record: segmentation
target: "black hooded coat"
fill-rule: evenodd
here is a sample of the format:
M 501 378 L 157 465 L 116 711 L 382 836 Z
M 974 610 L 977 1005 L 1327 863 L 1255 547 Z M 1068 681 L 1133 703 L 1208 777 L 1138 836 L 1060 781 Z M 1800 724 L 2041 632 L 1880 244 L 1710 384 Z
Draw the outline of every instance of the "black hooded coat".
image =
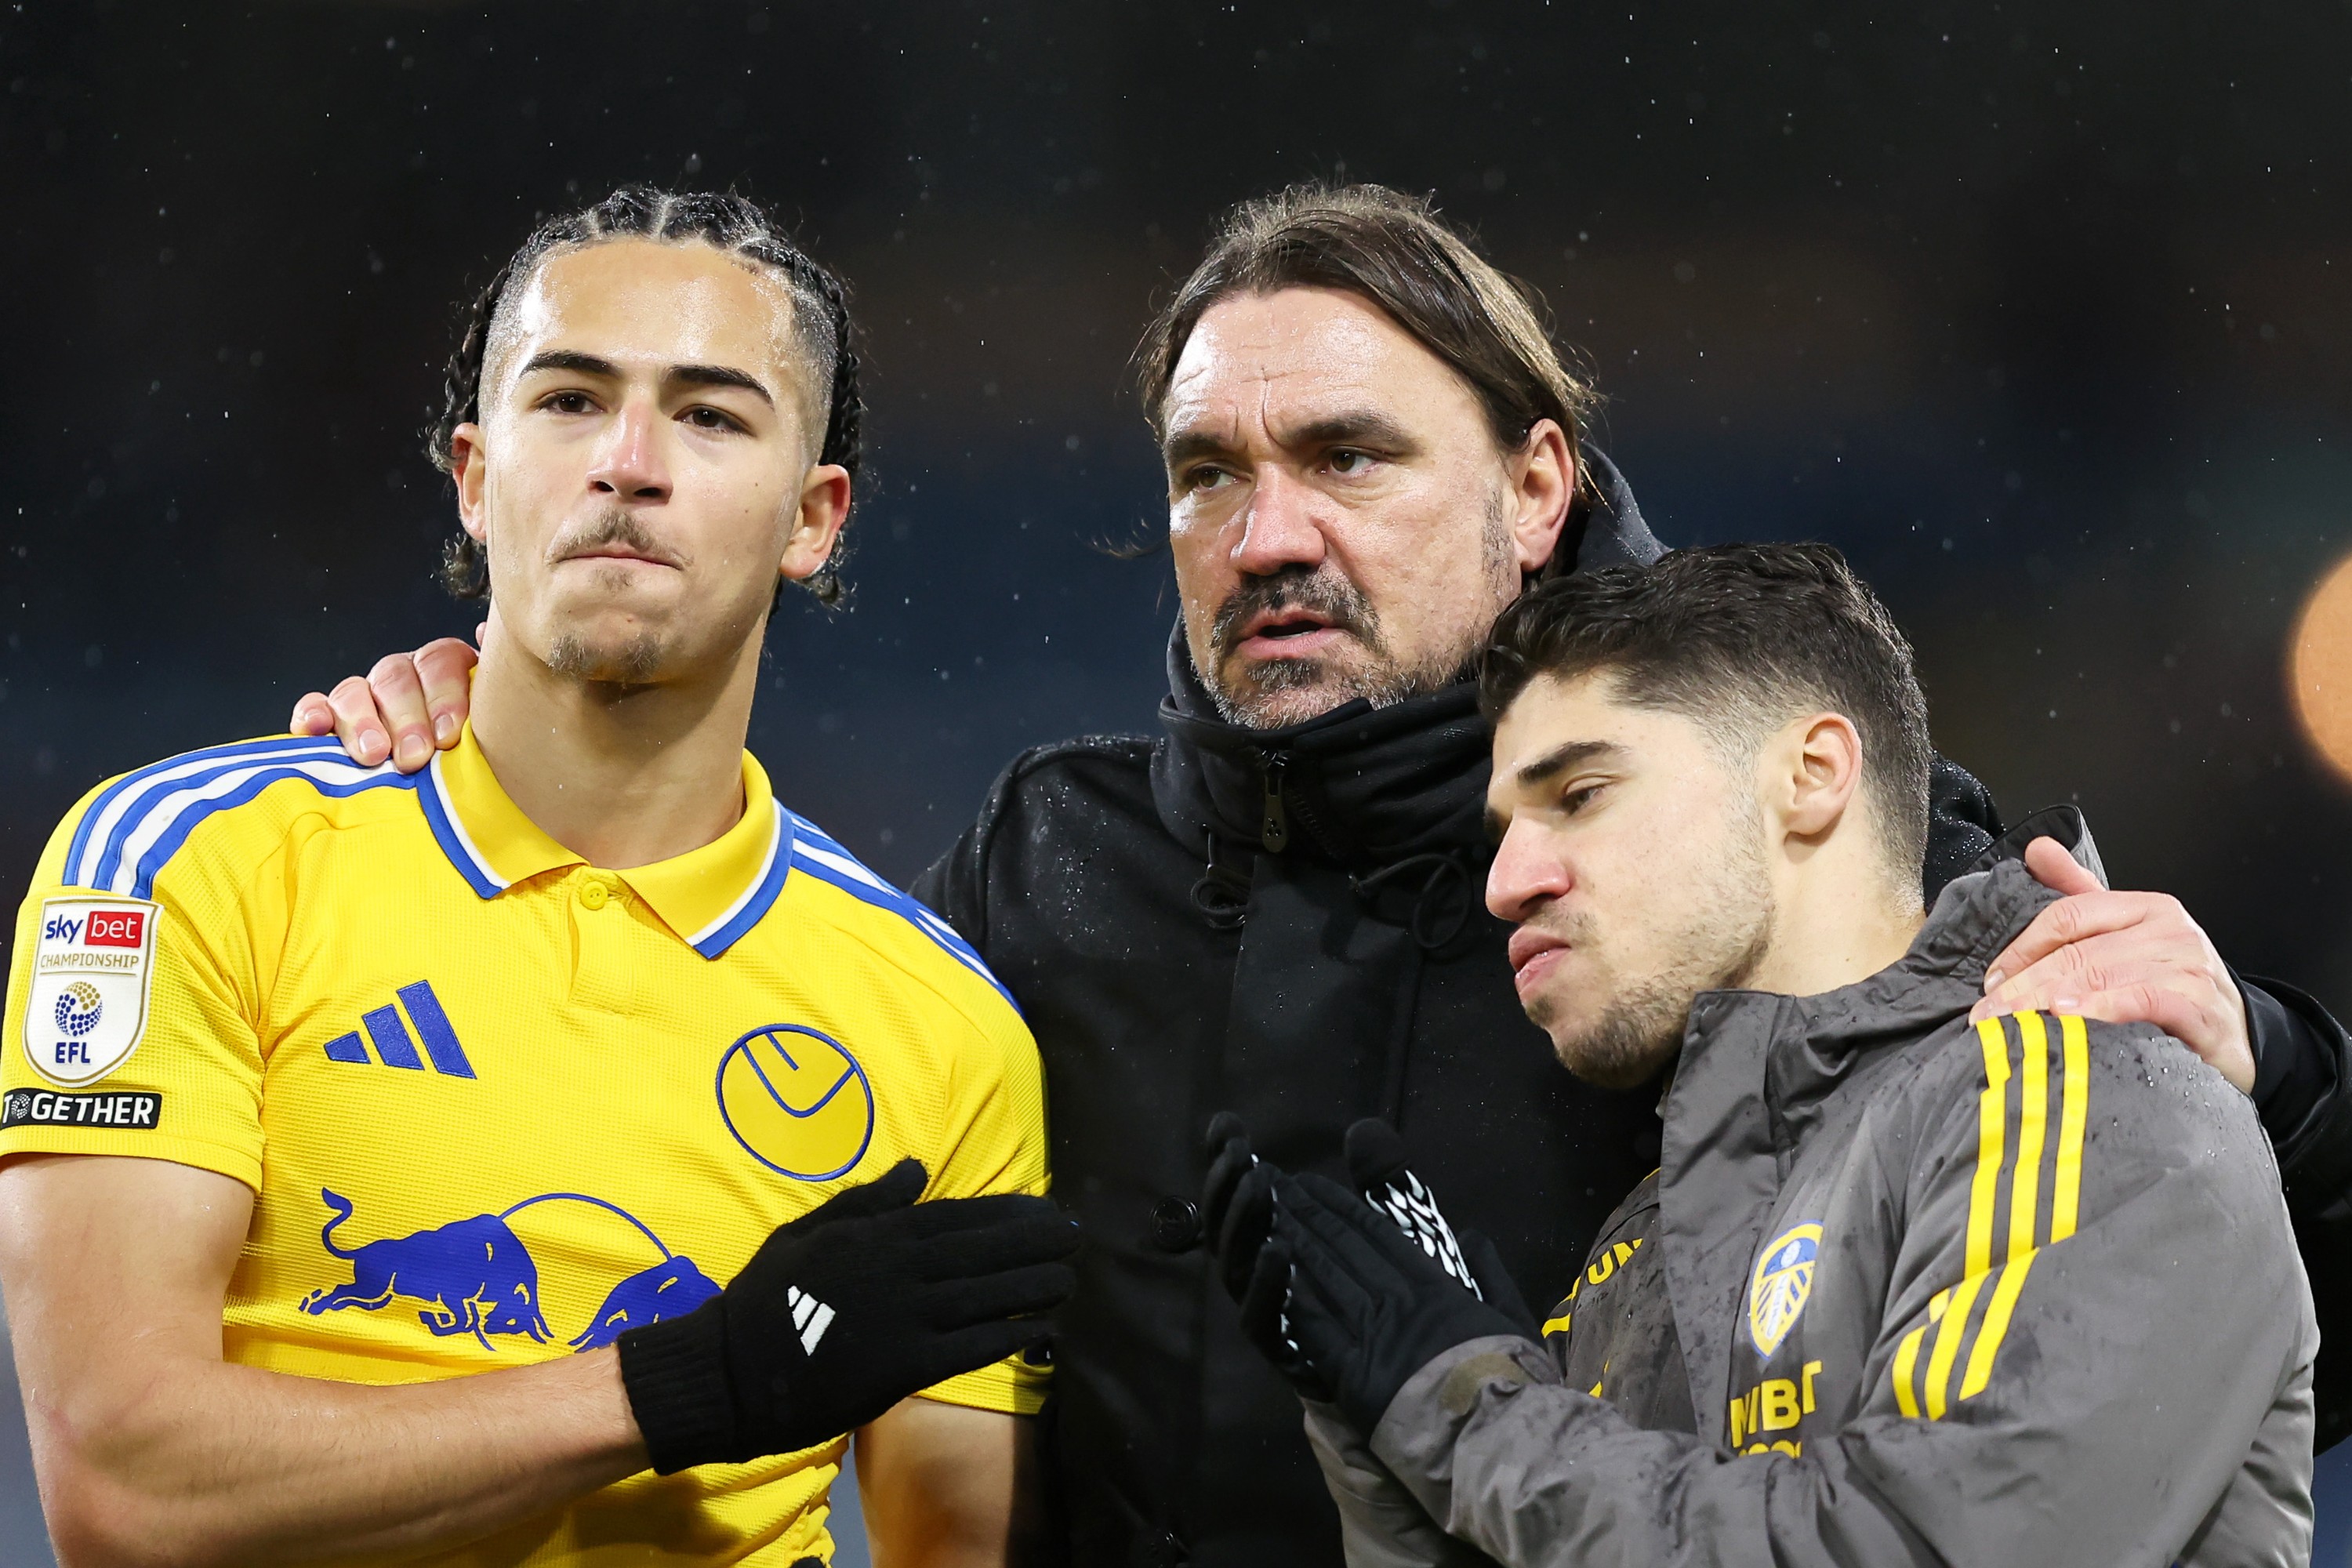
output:
M 1223 721 L 1191 668 L 1180 627 L 1171 643 L 1163 737 L 1088 737 L 1027 752 L 1002 774 L 975 824 L 913 889 L 975 945 L 1023 1009 L 1044 1058 L 1055 1196 L 1083 1225 L 1078 1291 L 1061 1315 L 1055 1394 L 1046 1416 L 1047 1478 L 1070 1563 L 1087 1568 L 1312 1568 L 1340 1563 L 1339 1521 L 1303 1434 L 1297 1398 L 1241 1335 L 1237 1316 L 1199 1244 L 1204 1124 L 1221 1108 L 1241 1111 L 1260 1152 L 1287 1169 L 1343 1175 L 1342 1132 L 1357 1118 L 1380 1115 L 1400 1129 L 1449 1216 L 1489 1235 L 1531 1300 L 1562 1295 L 1601 1223 L 1659 1161 L 1655 1091 L 1604 1092 L 1570 1077 L 1519 1008 L 1506 952 L 1509 928 L 1483 909 L 1489 735 L 1468 682 L 1377 710 L 1360 700 L 1284 730 L 1251 731 Z M 1664 552 L 1613 466 L 1587 451 L 1600 500 L 1573 517 L 1558 561 L 1567 570 L 1650 560 Z M 1938 758 L 1925 889 L 1932 896 L 1990 846 L 2000 826 L 1988 791 Z M 2329 1099 L 2348 1044 L 2325 1014 L 2303 999 L 2330 1034 L 2250 991 L 2255 1024 L 2313 1056 L 2300 1115 Z

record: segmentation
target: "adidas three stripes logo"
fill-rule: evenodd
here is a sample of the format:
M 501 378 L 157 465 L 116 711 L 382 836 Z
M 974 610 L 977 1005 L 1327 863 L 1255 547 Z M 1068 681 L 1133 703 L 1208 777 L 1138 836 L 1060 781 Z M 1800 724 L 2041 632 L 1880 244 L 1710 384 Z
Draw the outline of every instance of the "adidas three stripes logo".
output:
M 794 1287 L 787 1287 L 787 1300 L 804 1352 L 812 1356 L 835 1316 L 834 1309 Z

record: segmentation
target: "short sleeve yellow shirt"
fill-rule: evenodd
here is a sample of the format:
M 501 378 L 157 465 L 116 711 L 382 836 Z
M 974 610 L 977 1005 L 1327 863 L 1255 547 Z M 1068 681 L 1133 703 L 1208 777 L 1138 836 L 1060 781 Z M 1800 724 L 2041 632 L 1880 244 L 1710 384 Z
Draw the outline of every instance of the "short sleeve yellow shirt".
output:
M 224 1308 L 227 1358 L 284 1373 L 388 1385 L 488 1372 L 610 1344 L 625 1328 L 692 1310 L 730 1279 L 773 1228 L 911 1154 L 929 1171 L 929 1198 L 1045 1190 L 1045 1145 L 1036 1049 L 1015 1008 L 975 952 L 947 926 L 775 799 L 761 765 L 744 756 L 742 820 L 715 843 L 675 859 L 617 872 L 593 868 L 539 831 L 504 795 L 470 731 L 417 776 L 352 764 L 331 742 L 271 738 L 190 753 L 109 781 L 74 808 L 47 847 L 17 926 L 0 1057 L 0 1158 L 34 1152 L 151 1156 L 220 1172 L 255 1190 L 256 1214 Z M 789 1563 L 832 1555 L 824 1500 L 845 1445 L 624 1482 L 431 1563 Z M 1024 1415 L 1043 1402 L 1045 1372 L 1013 1361 L 941 1384 L 931 1398 Z

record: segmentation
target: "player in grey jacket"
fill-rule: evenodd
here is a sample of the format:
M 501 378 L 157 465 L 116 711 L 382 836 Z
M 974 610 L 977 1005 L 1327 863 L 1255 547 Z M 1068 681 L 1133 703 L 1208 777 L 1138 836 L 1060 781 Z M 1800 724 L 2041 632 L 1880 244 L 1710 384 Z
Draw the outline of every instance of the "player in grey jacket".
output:
M 1832 551 L 1805 545 L 1689 552 L 1538 592 L 1498 626 L 1486 693 L 1500 716 L 1491 805 L 1504 834 L 1488 901 L 1522 926 L 1512 950 L 1522 998 L 1573 1070 L 1614 1082 L 1671 1064 L 1661 1171 L 1634 1195 L 1551 1324 L 1557 1361 L 1474 1236 L 1457 1249 L 1412 1178 L 1368 1181 L 1379 1208 L 1332 1182 L 1255 1165 L 1231 1127 L 1210 1195 L 1225 1265 L 1255 1338 L 1302 1390 L 1358 1564 L 1475 1562 L 1463 1542 L 1506 1564 L 2300 1564 L 2310 1552 L 2312 1307 L 2267 1146 L 2248 1104 L 2181 1045 L 2153 1030 L 2033 1013 L 1969 1024 L 1987 963 L 2053 898 L 2019 855 L 2096 857 L 2071 810 L 2013 835 L 1923 916 L 1886 873 L 1924 814 L 1924 709 L 1899 633 Z

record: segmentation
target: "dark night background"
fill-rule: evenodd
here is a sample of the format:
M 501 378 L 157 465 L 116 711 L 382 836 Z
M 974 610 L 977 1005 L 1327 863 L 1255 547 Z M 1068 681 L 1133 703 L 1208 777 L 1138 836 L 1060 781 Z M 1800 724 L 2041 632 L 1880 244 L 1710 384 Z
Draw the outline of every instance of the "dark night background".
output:
M 7 326 L 0 398 L 0 892 L 13 905 L 51 826 L 99 777 L 178 750 L 276 730 L 299 691 L 471 620 L 428 576 L 453 508 L 419 450 L 456 310 L 540 216 L 633 179 L 743 190 L 795 216 L 806 244 L 850 279 L 866 332 L 874 465 L 851 525 L 853 610 L 786 605 L 752 741 L 788 800 L 901 881 L 945 847 L 1017 749 L 1076 731 L 1150 728 L 1173 598 L 1164 553 L 1120 561 L 1102 548 L 1162 526 L 1162 484 L 1124 372 L 1146 314 L 1191 266 L 1223 205 L 1295 178 L 1342 175 L 1433 192 L 1505 268 L 1538 287 L 1612 401 L 1601 432 L 1667 542 L 1822 537 L 1850 552 L 1916 637 L 1941 747 L 1988 780 L 2009 812 L 2078 798 L 2120 883 L 2177 891 L 2241 969 L 2284 975 L 2350 1006 L 2352 798 L 2298 739 L 2281 675 L 2291 619 L 2313 580 L 2351 544 L 2352 6 L 2337 4 L 1980 5 L 1077 4 L 307 5 L 145 9 L 28 2 L 0 14 L 0 293 Z M 0 1426 L 0 1557 L 38 1556 L 37 1510 L 14 1418 Z M 2351 1484 L 2323 1503 L 2321 1562 L 2346 1563 Z

